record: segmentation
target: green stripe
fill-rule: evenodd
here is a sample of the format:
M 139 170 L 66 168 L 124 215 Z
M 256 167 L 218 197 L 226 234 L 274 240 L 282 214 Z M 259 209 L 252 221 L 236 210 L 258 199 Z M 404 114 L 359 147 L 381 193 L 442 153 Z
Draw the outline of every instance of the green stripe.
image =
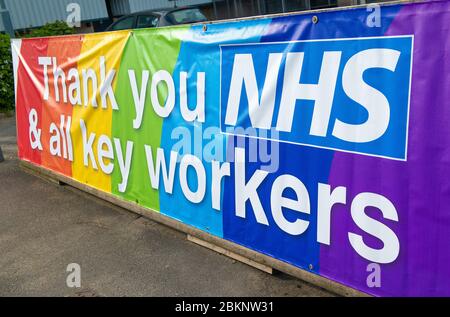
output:
M 121 194 L 118 189 L 118 185 L 122 180 L 117 158 L 115 161 L 116 165 L 112 174 L 112 192 L 129 200 L 133 201 L 150 208 L 159 211 L 159 196 L 158 191 L 151 188 L 148 173 L 144 144 L 150 145 L 153 150 L 153 158 L 156 158 L 156 149 L 160 146 L 163 120 L 155 114 L 150 99 L 150 85 L 152 76 L 156 71 L 164 69 L 170 73 L 174 70 L 179 52 L 183 35 L 188 31 L 189 27 L 178 27 L 173 28 L 134 30 L 125 47 L 117 79 L 115 94 L 119 107 L 119 111 L 113 111 L 112 126 L 112 136 L 121 139 L 122 149 L 125 157 L 126 141 L 130 140 L 134 142 L 131 167 L 126 192 Z M 136 114 L 128 72 L 132 68 L 136 74 L 138 89 L 140 93 L 142 70 L 150 70 L 150 75 L 145 102 L 144 113 L 142 123 L 139 129 L 133 129 L 133 120 Z M 167 89 L 164 85 L 160 85 L 158 94 L 161 104 L 167 99 Z

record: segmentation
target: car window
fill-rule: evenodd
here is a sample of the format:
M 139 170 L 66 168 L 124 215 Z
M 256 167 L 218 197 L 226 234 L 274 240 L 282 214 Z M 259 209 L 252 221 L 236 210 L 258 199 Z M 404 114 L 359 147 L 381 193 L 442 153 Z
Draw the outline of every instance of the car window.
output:
M 192 9 L 179 10 L 172 12 L 167 15 L 167 18 L 171 23 L 176 24 L 182 24 L 200 22 L 207 21 L 207 19 L 203 13 L 198 9 L 194 8 L 195 9 Z
M 110 30 L 114 31 L 121 30 L 131 29 L 134 28 L 134 16 L 130 17 L 128 17 L 118 21 L 114 24 L 112 25 Z
M 139 16 L 138 15 L 136 28 L 145 28 L 156 27 L 158 22 L 158 17 L 154 15 L 141 15 L 143 16 Z

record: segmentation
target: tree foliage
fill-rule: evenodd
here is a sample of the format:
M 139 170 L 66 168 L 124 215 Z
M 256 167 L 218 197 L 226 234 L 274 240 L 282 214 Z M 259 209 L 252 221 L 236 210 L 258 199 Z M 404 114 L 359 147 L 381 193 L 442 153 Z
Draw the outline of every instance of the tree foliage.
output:
M 10 39 L 9 35 L 3 34 L 0 33 L 0 113 L 14 109 L 14 86 L 13 71 L 11 49 Z M 73 34 L 75 30 L 62 21 L 57 21 L 52 23 L 48 23 L 42 27 L 31 30 L 31 31 L 23 36 L 24 38 L 39 37 L 52 36 Z
M 23 37 L 43 37 L 50 36 L 67 35 L 75 33 L 73 28 L 68 26 L 66 22 L 60 21 L 55 21 L 57 22 L 48 23 L 41 27 L 32 30 L 27 34 Z
M 4 34 L 0 34 L 0 111 L 6 111 L 14 109 L 14 85 L 12 63 L 11 53 L 10 38 L 9 36 Z

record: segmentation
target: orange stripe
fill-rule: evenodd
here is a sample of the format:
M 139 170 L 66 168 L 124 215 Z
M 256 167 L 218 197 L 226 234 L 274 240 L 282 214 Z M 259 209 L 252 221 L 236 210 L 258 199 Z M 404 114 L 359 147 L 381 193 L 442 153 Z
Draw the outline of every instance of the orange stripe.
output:
M 55 131 L 50 135 L 50 126 L 53 122 L 59 130 L 60 124 L 60 116 L 64 115 L 66 124 L 68 116 L 72 116 L 72 111 L 73 107 L 70 103 L 69 98 L 67 94 L 67 103 L 64 103 L 63 94 L 63 88 L 61 84 L 61 80 L 58 81 L 60 102 L 56 102 L 55 93 L 53 71 L 53 67 L 49 67 L 49 82 L 50 96 L 49 100 L 44 101 L 42 112 L 42 139 L 44 151 L 42 151 L 42 165 L 48 168 L 68 176 L 72 175 L 71 161 L 63 158 L 65 140 L 63 141 L 62 135 L 59 139 L 61 153 L 61 157 L 52 155 L 50 151 L 50 140 L 52 135 L 56 135 Z M 66 78 L 66 90 L 67 92 L 70 84 L 67 79 L 69 70 L 77 67 L 77 60 L 81 50 L 82 37 L 78 36 L 50 38 L 48 44 L 47 56 L 52 57 L 56 57 L 58 67 L 64 71 Z M 58 138 L 52 138 L 54 148 Z

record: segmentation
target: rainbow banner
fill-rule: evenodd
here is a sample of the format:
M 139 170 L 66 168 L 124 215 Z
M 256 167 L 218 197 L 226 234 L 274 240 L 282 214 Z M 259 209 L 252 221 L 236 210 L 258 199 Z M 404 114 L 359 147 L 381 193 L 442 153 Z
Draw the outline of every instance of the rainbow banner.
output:
M 419 3 L 364 7 L 210 24 L 19 40 L 12 40 L 15 79 L 18 148 L 20 159 L 72 178 L 78 182 L 140 205 L 211 234 L 370 294 L 384 296 L 450 296 L 450 88 L 450 39 L 449 35 L 450 1 L 430 1 Z

